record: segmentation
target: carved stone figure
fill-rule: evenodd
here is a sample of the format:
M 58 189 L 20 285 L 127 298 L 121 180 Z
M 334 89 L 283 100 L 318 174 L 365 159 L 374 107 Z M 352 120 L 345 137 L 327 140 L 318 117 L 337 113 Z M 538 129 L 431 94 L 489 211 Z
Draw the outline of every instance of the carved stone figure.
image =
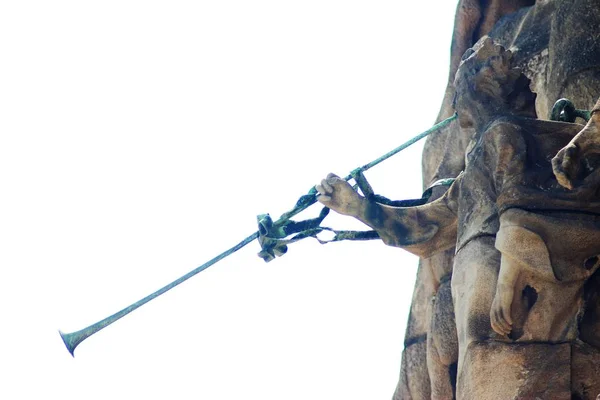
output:
M 598 167 L 597 163 L 594 163 L 594 156 L 600 153 L 600 98 L 591 111 L 591 117 L 584 129 L 573 138 L 570 143 L 558 152 L 556 156 L 552 161 L 553 170 L 559 183 L 566 188 L 572 189 L 576 186 L 596 186 L 600 183 L 597 179 Z
M 452 292 L 459 346 L 457 398 L 496 399 L 503 393 L 514 393 L 518 397 L 543 396 L 554 398 L 571 398 L 571 352 L 569 343 L 550 352 L 542 342 L 553 343 L 574 341 L 577 337 L 577 323 L 583 300 L 583 287 L 586 280 L 600 266 L 600 198 L 589 192 L 584 205 L 580 193 L 568 192 L 559 185 L 552 173 L 550 158 L 582 128 L 578 125 L 536 120 L 534 93 L 529 90 L 529 79 L 510 66 L 512 54 L 487 39 L 465 53 L 456 75 L 454 86 L 456 91 L 455 104 L 461 128 L 474 132 L 468 151 L 465 170 L 446 193 L 437 200 L 421 206 L 404 208 L 386 206 L 368 200 L 356 193 L 348 183 L 331 174 L 317 186 L 320 202 L 341 214 L 353 216 L 375 229 L 386 244 L 403 248 L 424 258 L 456 246 L 452 282 Z M 559 377 L 549 386 L 546 381 L 551 367 Z M 525 367 L 535 371 L 526 380 L 521 377 Z M 494 374 L 493 369 L 505 363 L 503 374 Z M 578 213 L 583 209 L 592 214 L 583 218 Z M 518 360 L 519 364 L 512 369 L 508 366 Z M 539 360 L 553 356 L 552 362 Z M 492 362 L 484 361 L 493 354 Z
M 600 10 L 597 0 L 500 0 L 494 1 L 460 0 L 457 8 L 452 42 L 448 89 L 439 113 L 438 121 L 453 114 L 454 78 L 463 53 L 485 34 L 513 52 L 512 64 L 520 68 L 532 82 L 532 90 L 537 93 L 536 108 L 539 118 L 548 119 L 552 105 L 558 98 L 568 97 L 581 109 L 591 109 L 600 92 L 600 41 L 597 36 L 600 23 Z M 454 248 L 420 261 L 406 333 L 401 372 L 394 400 L 439 398 L 448 399 L 454 396 L 457 353 L 456 335 L 452 335 L 448 327 L 454 320 L 452 305 L 444 302 L 452 275 Z M 428 137 L 423 153 L 423 186 L 427 187 L 438 179 L 456 177 L 465 167 L 465 152 L 472 136 L 472 129 L 461 128 L 457 122 Z M 585 312 L 580 323 L 580 338 L 599 344 L 600 320 L 600 273 L 597 272 L 585 285 Z M 591 395 L 581 387 L 573 396 L 583 398 Z M 580 348 L 573 347 L 573 358 Z M 432 200 L 440 196 L 439 192 L 432 195 Z M 584 357 L 591 357 L 592 352 L 586 352 Z

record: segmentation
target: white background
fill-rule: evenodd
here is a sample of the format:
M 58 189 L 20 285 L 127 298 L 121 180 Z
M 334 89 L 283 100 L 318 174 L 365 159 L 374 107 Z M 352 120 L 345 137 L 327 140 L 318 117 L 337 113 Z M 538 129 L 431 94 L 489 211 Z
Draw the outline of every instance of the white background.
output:
M 218 1 L 84 1 L 4 2 L 0 11 L 0 187 L 0 284 L 0 399 L 390 399 L 397 382 L 417 258 L 378 242 L 319 244 L 307 241 L 292 245 L 287 255 L 267 264 L 255 256 L 259 249 L 256 242 L 83 342 L 71 359 L 56 330 L 74 331 L 100 320 L 188 272 L 255 231 L 255 215 L 267 212 L 276 217 L 293 206 L 297 199 L 330 171 L 343 175 L 395 147 L 429 127 L 437 115 L 446 81 L 455 2 L 355 1 Z M 377 192 L 396 199 L 421 197 L 420 143 L 366 174 Z M 325 221 L 339 228 L 364 228 L 346 219 L 333 217 Z

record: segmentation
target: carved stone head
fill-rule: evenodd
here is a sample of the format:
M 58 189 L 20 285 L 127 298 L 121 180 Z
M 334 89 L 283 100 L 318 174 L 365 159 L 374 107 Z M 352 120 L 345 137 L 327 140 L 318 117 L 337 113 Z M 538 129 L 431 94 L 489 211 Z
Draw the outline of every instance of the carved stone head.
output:
M 535 94 L 529 89 L 530 81 L 519 69 L 511 67 L 512 53 L 501 46 L 496 44 L 489 37 L 485 37 L 464 53 L 456 74 L 454 83 L 456 90 L 454 101 L 454 107 L 459 116 L 459 121 L 462 127 L 485 126 L 491 118 L 509 114 L 514 114 L 536 118 L 535 107 Z

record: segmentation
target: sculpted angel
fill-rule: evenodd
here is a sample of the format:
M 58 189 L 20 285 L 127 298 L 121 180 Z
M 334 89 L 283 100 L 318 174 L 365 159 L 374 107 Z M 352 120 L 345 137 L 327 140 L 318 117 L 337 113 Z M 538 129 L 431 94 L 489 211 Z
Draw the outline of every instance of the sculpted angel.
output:
M 458 399 L 464 384 L 485 386 L 490 372 L 469 370 L 465 361 L 470 349 L 490 340 L 502 343 L 523 342 L 557 342 L 573 340 L 577 337 L 577 321 L 581 308 L 583 283 L 598 268 L 600 249 L 600 198 L 592 191 L 568 191 L 559 185 L 552 172 L 550 158 L 582 129 L 580 125 L 537 120 L 534 107 L 535 95 L 529 90 L 529 80 L 510 65 L 511 53 L 487 38 L 465 54 L 455 77 L 456 96 L 454 103 L 462 129 L 471 129 L 475 133 L 466 155 L 466 169 L 441 198 L 425 205 L 405 208 L 382 205 L 360 196 L 349 184 L 331 173 L 317 187 L 320 203 L 342 214 L 354 217 L 376 230 L 386 244 L 401 247 L 421 257 L 428 257 L 437 252 L 456 246 L 452 280 L 452 291 L 459 342 Z

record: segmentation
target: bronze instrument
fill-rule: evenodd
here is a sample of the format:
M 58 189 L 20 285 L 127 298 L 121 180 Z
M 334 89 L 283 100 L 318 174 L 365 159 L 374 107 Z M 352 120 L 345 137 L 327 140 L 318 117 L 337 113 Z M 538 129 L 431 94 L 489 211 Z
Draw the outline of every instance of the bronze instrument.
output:
M 160 289 L 112 315 L 98 322 L 78 331 L 67 333 L 59 332 L 62 339 L 70 354 L 74 357 L 74 350 L 82 341 L 109 325 L 150 301 L 202 271 L 258 238 L 263 251 L 258 255 L 268 262 L 280 253 L 284 253 L 285 246 L 275 248 L 278 243 L 276 239 L 281 239 L 291 233 L 284 228 L 290 222 L 290 218 L 317 202 L 317 191 L 314 186 L 308 193 L 300 198 L 293 209 L 283 214 L 275 223 L 266 215 L 259 216 L 259 231 L 254 233 L 233 247 Z M 354 179 L 365 195 L 373 193 L 362 173 L 396 154 L 432 133 L 448 125 L 458 117 L 456 113 L 450 117 L 440 122 L 429 129 L 375 160 L 352 171 L 344 180 Z M 352 239 L 348 237 L 345 239 L 356 240 L 373 239 L 379 236 L 370 235 L 363 238 Z M 291 242 L 299 239 L 297 238 L 286 242 Z
M 74 350 L 82 341 L 128 314 L 150 301 L 206 269 L 212 265 L 258 238 L 258 231 L 239 243 L 235 246 L 212 259 L 206 263 L 191 271 L 174 281 L 151 294 L 112 315 L 81 330 L 69 333 L 64 333 L 59 330 L 59 333 L 70 354 L 74 357 Z

